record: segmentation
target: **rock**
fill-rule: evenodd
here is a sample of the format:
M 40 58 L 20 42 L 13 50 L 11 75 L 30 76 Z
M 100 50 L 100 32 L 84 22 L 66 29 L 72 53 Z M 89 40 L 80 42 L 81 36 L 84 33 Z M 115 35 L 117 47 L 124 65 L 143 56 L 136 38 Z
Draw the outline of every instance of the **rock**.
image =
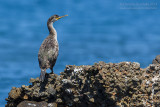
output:
M 150 64 L 147 68 L 141 69 L 139 63 L 135 62 L 131 62 L 109 63 L 100 62 L 90 66 L 84 66 L 86 65 L 79 66 L 71 65 L 67 65 L 64 71 L 59 76 L 55 74 L 46 74 L 45 82 L 39 82 L 39 78 L 34 79 L 32 77 L 30 81 L 31 85 L 27 86 L 23 85 L 19 88 L 13 87 L 9 94 L 8 98 L 6 98 L 7 103 L 5 107 L 28 107 L 35 106 L 42 107 L 40 106 L 53 107 L 91 107 L 124 106 L 156 106 L 160 105 L 160 74 L 159 69 L 160 71 L 160 65 L 156 64 Z
M 157 57 L 152 61 L 152 64 L 160 64 L 160 55 L 155 56 Z
M 93 103 L 94 102 L 94 98 L 90 98 L 89 101 Z
M 133 62 L 133 68 L 137 70 L 140 69 L 140 64 L 136 62 Z
M 35 81 L 35 79 L 33 78 L 31 78 L 29 82 L 30 83 L 36 82 Z
M 10 90 L 9 96 L 10 98 L 15 99 L 19 98 L 21 94 L 21 89 L 20 88 L 12 87 L 11 92 Z
M 55 103 L 48 103 L 44 101 L 40 102 L 32 101 L 23 101 L 19 104 L 18 105 L 17 107 L 57 107 L 57 104 Z
M 62 99 L 58 98 L 56 101 L 56 102 L 61 103 L 62 103 Z

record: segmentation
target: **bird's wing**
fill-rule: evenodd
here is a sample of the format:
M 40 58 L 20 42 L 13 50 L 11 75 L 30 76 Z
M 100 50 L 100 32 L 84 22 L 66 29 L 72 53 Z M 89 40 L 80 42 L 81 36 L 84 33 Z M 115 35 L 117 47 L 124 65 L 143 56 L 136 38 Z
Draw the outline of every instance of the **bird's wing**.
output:
M 38 57 L 39 62 L 46 60 L 47 61 L 48 60 L 52 60 L 53 57 L 54 59 L 53 55 L 54 57 L 56 53 L 57 54 L 58 45 L 57 41 L 56 41 L 51 37 L 50 36 L 46 38 L 43 42 L 39 50 Z

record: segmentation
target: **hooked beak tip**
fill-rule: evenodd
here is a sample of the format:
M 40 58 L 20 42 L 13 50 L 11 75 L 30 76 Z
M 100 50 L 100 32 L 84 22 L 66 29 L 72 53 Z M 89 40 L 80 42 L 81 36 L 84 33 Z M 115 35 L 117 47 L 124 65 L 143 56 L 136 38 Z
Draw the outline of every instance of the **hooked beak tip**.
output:
M 67 15 L 63 15 L 65 16 L 61 16 L 57 18 L 56 19 L 58 20 L 66 16 L 69 16 Z

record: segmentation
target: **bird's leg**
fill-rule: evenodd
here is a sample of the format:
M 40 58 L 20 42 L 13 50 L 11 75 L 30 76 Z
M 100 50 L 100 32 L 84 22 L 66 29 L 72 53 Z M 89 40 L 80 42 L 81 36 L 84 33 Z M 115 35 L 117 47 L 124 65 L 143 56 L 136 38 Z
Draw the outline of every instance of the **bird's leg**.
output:
M 51 73 L 49 74 L 53 74 L 53 68 L 49 68 L 51 69 Z
M 46 73 L 46 69 L 41 69 L 41 72 L 39 80 L 43 82 L 45 78 Z

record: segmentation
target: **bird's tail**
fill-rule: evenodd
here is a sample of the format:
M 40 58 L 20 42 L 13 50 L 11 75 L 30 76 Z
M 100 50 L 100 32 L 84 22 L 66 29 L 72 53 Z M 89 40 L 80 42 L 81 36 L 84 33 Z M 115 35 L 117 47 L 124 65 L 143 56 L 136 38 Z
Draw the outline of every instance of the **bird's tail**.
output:
M 43 70 L 42 68 L 40 75 L 40 81 L 43 82 L 45 78 L 46 70 Z

